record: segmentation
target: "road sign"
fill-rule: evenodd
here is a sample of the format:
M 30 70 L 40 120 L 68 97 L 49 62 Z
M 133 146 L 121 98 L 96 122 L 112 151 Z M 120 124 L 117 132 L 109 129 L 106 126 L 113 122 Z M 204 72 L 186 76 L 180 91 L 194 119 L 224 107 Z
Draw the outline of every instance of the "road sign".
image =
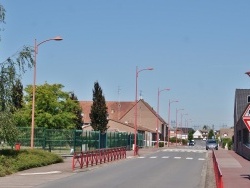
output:
M 244 113 L 242 117 L 243 121 L 248 129 L 250 133 L 250 104 L 249 104 Z

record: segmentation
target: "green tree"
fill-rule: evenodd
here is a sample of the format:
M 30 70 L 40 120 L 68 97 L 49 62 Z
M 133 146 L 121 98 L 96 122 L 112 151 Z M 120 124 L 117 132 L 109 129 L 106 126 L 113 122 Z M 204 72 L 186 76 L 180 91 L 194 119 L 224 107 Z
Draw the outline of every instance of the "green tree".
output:
M 17 134 L 18 136 L 18 131 L 15 125 L 15 120 L 10 112 L 0 112 L 0 140 L 6 142 L 7 142 L 12 148 L 17 141 L 18 141 L 17 138 L 18 140 Z
M 21 106 L 20 98 L 16 95 L 18 91 L 16 87 L 19 83 L 18 79 L 25 73 L 26 67 L 31 68 L 33 65 L 33 58 L 32 54 L 33 50 L 29 47 L 23 46 L 23 48 L 10 57 L 7 58 L 4 62 L 0 63 L 0 139 L 8 142 L 8 144 L 13 145 L 18 135 L 16 134 L 18 133 L 15 126 L 16 120 L 15 122 L 14 115 L 15 109 Z M 5 24 L 5 20 L 6 12 L 2 4 L 0 4 L 0 31 L 4 30 L 2 29 L 2 24 Z M 1 40 L 1 35 L 0 38 Z
M 96 131 L 100 131 L 102 133 L 106 132 L 108 128 L 107 126 L 108 122 L 108 115 L 106 103 L 105 98 L 102 93 L 102 90 L 98 82 L 96 82 L 94 83 L 93 96 L 93 103 L 91 107 L 90 117 L 91 121 L 91 124 L 92 128 Z
M 214 131 L 211 129 L 210 128 L 208 135 L 208 139 L 210 139 L 214 137 L 215 135 L 214 136 Z
M 71 105 L 73 106 L 72 111 L 75 115 L 76 116 L 74 120 L 75 121 L 76 129 L 82 130 L 83 121 L 82 118 L 82 110 L 80 106 L 80 104 L 76 95 L 72 92 L 70 94 L 70 99 L 77 105 Z
M 78 103 L 70 98 L 70 93 L 62 90 L 64 86 L 60 84 L 51 84 L 46 83 L 43 85 L 36 86 L 35 114 L 35 127 L 44 127 L 50 129 L 75 129 L 80 124 L 76 124 L 76 119 L 77 119 L 75 111 L 79 111 L 80 109 L 79 103 Z M 24 106 L 16 115 L 17 121 L 19 126 L 30 126 L 31 122 L 32 98 L 32 86 L 30 85 L 25 88 L 26 95 L 24 97 Z
M 15 109 L 21 109 L 23 105 L 23 86 L 20 80 L 21 79 L 17 79 L 13 85 L 12 90 L 12 102 Z
M 203 130 L 207 130 L 208 128 L 207 124 L 206 126 L 205 124 L 203 127 Z
M 193 131 L 189 131 L 188 134 L 188 139 L 189 141 L 193 140 Z

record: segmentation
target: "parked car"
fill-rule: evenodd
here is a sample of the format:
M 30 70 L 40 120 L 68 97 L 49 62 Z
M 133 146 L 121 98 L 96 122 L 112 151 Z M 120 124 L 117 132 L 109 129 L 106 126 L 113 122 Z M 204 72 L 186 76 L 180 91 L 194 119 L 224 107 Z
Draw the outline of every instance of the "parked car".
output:
M 214 139 L 208 139 L 206 142 L 206 150 L 213 149 L 218 150 L 218 144 L 216 140 Z
M 190 140 L 192 141 L 189 141 L 188 145 L 190 146 L 194 146 L 195 144 L 194 140 Z

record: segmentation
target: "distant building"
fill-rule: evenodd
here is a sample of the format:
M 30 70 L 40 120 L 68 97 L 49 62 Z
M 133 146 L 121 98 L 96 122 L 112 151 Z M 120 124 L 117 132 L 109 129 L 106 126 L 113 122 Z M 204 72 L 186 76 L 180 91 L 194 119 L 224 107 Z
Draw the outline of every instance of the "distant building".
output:
M 219 130 L 219 134 L 220 138 L 224 139 L 222 138 L 228 138 L 232 139 L 232 138 L 234 134 L 234 128 L 222 128 Z
M 149 104 L 142 99 L 137 102 L 137 132 L 143 134 L 145 142 L 152 144 L 156 142 L 156 126 L 158 121 L 158 128 L 159 137 L 160 141 L 166 141 L 168 131 L 168 127 L 166 122 L 161 118 Z M 135 107 L 136 103 L 133 101 L 106 101 L 106 105 L 108 109 L 108 120 L 109 118 L 108 127 L 108 132 L 127 132 L 134 133 L 135 129 L 134 122 L 135 124 Z M 83 130 L 92 130 L 92 127 L 90 126 L 91 122 L 89 115 L 91 111 L 91 108 L 93 101 L 80 101 L 81 106 L 83 114 L 83 123 L 84 121 Z
M 201 139 L 202 137 L 202 132 L 200 130 L 196 130 L 193 135 L 193 138 L 196 139 Z

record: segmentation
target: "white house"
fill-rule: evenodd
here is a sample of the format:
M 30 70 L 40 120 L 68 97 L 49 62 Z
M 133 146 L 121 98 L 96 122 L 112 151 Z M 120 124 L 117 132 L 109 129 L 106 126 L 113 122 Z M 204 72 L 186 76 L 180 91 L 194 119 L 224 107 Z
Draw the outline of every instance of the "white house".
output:
M 195 139 L 200 138 L 202 138 L 202 134 L 200 130 L 196 130 L 194 134 L 193 135 L 194 140 Z

